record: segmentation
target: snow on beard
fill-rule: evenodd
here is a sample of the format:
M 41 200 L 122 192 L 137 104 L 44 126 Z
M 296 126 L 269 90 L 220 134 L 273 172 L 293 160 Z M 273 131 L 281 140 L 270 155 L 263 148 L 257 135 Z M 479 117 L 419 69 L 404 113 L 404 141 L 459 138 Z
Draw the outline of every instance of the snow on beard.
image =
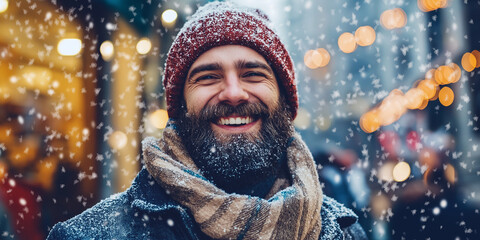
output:
M 267 178 L 278 174 L 279 168 L 278 163 L 285 154 L 287 141 L 294 131 L 288 107 L 283 97 L 278 107 L 270 111 L 264 103 L 247 103 L 236 106 L 220 103 L 216 105 L 204 107 L 198 115 L 182 113 L 178 123 L 180 135 L 190 155 L 201 171 L 204 176 L 218 187 L 230 193 L 236 190 L 255 185 Z M 210 124 L 217 121 L 220 117 L 234 114 L 241 116 L 250 116 L 255 120 L 261 118 L 262 124 L 260 131 L 254 134 L 233 134 L 217 138 Z

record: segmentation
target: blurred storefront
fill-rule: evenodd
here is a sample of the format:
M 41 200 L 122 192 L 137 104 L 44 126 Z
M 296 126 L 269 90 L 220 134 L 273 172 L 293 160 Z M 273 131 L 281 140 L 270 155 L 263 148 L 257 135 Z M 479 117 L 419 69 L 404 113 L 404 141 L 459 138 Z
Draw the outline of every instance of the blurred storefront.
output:
M 295 125 L 314 155 L 325 186 L 324 191 L 355 210 L 360 217 L 360 221 L 372 239 L 401 239 L 450 237 L 471 238 L 480 234 L 477 223 L 480 218 L 479 151 L 480 84 L 478 74 L 480 63 L 480 34 L 478 30 L 480 5 L 476 2 L 423 0 L 411 1 L 256 1 L 242 0 L 238 4 L 260 8 L 267 13 L 290 51 L 295 64 L 300 100 L 300 108 Z M 166 113 L 161 81 L 165 57 L 176 33 L 190 15 L 206 1 L 198 0 L 166 1 L 64 0 L 40 1 L 24 0 L 14 1 L 0 0 L 0 201 L 0 238 L 29 239 L 43 239 L 53 224 L 71 217 L 106 197 L 127 188 L 142 165 L 140 153 L 142 139 L 147 136 L 160 136 L 168 118 Z M 413 96 L 424 86 L 436 81 L 436 75 L 450 70 L 456 81 L 436 83 L 432 97 L 424 98 L 414 107 Z M 440 98 L 450 97 L 450 106 L 439 100 L 439 90 L 447 86 L 453 92 Z M 409 99 L 403 107 L 400 99 Z

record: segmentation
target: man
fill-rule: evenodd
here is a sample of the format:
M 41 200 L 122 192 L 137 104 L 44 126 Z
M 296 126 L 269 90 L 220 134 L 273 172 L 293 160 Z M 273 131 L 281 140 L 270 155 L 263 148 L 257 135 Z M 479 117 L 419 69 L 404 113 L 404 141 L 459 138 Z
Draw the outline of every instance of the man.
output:
M 145 165 L 127 191 L 110 197 L 83 213 L 65 222 L 57 224 L 50 233 L 49 239 L 363 239 L 366 235 L 356 221 L 355 213 L 330 198 L 323 196 L 312 156 L 300 137 L 294 130 L 292 122 L 296 115 L 298 104 L 292 61 L 285 48 L 270 26 L 267 17 L 258 10 L 242 8 L 228 3 L 213 2 L 201 7 L 182 28 L 172 46 L 167 57 L 164 81 L 170 122 L 161 139 L 149 138 L 143 141 L 143 158 Z

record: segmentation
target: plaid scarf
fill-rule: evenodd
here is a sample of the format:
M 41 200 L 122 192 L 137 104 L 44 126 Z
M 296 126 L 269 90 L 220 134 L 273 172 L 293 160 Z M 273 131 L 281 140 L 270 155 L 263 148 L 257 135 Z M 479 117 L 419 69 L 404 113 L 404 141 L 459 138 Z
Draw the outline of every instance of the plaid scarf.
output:
M 297 133 L 287 149 L 288 168 L 292 177 L 292 184 L 285 188 L 280 186 L 286 181 L 280 179 L 274 184 L 267 199 L 247 195 L 229 194 L 220 189 L 204 178 L 186 150 L 180 138 L 173 128 L 166 128 L 161 140 L 150 138 L 145 139 L 143 143 L 143 151 L 146 168 L 155 179 L 167 192 L 173 199 L 189 209 L 202 232 L 214 239 L 318 239 L 321 228 L 321 220 L 320 213 L 323 197 L 314 162 L 310 152 L 305 144 Z

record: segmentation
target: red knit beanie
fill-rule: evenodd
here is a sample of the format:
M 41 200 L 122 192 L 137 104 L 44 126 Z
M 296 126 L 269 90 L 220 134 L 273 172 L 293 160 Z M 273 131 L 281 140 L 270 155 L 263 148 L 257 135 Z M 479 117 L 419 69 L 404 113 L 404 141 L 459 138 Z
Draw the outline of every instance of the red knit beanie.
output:
M 228 2 L 211 2 L 198 9 L 185 24 L 178 34 L 169 51 L 165 66 L 164 81 L 163 81 L 166 92 L 167 109 L 170 117 L 175 118 L 180 114 L 181 105 L 185 80 L 190 67 L 201 54 L 214 47 L 225 45 L 240 45 L 248 47 L 262 55 L 274 70 L 279 84 L 284 91 L 287 103 L 290 107 L 292 120 L 296 117 L 298 106 L 297 89 L 296 89 L 293 63 L 285 47 L 271 27 L 271 23 L 266 15 L 258 9 L 240 7 Z

